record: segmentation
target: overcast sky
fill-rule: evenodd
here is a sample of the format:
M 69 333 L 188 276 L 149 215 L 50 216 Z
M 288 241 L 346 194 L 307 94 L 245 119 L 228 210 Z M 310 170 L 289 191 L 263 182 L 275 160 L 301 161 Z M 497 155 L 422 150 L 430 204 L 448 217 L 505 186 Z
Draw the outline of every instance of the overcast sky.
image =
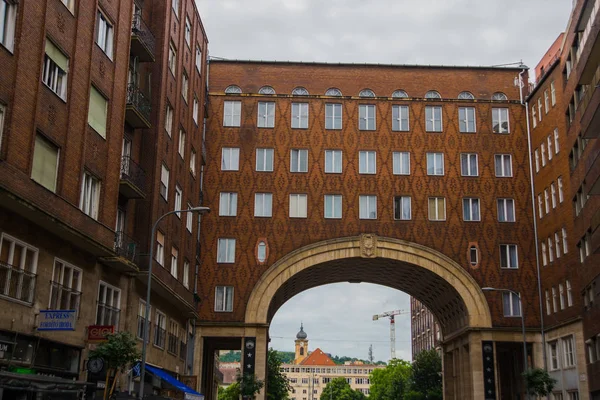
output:
M 407 64 L 496 65 L 522 61 L 532 69 L 561 32 L 565 30 L 571 9 L 571 0 L 196 0 L 208 36 L 210 55 L 230 59 Z M 408 307 L 407 296 L 391 289 L 365 284 L 341 284 L 318 288 L 300 294 L 283 306 L 276 315 L 271 328 L 272 344 L 277 349 L 292 350 L 294 337 L 302 319 L 310 339 L 309 348 L 318 346 L 328 353 L 366 358 L 369 343 L 373 343 L 376 358 L 388 360 L 389 356 L 389 323 L 383 321 L 371 322 L 372 313 Z M 410 359 L 410 336 L 407 317 L 399 320 L 397 336 L 398 356 Z

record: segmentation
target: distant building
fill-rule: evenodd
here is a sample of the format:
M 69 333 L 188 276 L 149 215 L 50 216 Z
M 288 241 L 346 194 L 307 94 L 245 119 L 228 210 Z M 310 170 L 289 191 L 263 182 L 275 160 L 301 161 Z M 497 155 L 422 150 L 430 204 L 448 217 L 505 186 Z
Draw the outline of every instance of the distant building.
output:
M 419 301 L 412 297 L 410 298 L 411 321 L 412 355 L 414 360 L 416 355 L 422 351 L 440 347 L 438 346 L 441 339 L 441 333 L 439 325 L 431 311 L 427 308 Z
M 222 375 L 223 377 L 222 381 L 221 386 L 226 387 L 235 382 L 238 374 L 241 370 L 241 366 L 240 362 L 220 362 L 218 370 Z
M 318 400 L 323 390 L 330 381 L 343 376 L 353 389 L 358 390 L 369 396 L 370 374 L 375 368 L 384 368 L 380 365 L 370 365 L 359 362 L 352 363 L 347 362 L 343 365 L 336 365 L 327 353 L 318 348 L 309 354 L 307 336 L 302 327 L 296 336 L 295 345 L 295 356 L 293 364 L 281 364 L 281 371 L 289 378 L 292 388 L 290 395 L 290 400 Z

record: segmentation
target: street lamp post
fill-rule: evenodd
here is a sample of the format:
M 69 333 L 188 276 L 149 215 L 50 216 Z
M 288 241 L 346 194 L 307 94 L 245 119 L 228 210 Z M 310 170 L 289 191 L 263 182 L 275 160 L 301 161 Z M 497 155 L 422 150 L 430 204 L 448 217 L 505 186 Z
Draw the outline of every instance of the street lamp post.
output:
M 146 368 L 147 343 L 149 339 L 150 303 L 151 295 L 152 273 L 154 258 L 154 239 L 159 222 L 164 218 L 172 214 L 179 213 L 195 212 L 202 214 L 210 212 L 210 207 L 197 206 L 199 207 L 194 207 L 184 210 L 176 210 L 168 212 L 158 218 L 152 227 L 150 241 L 150 255 L 148 265 L 147 292 L 146 297 L 146 303 L 144 327 L 144 337 L 142 341 L 142 352 L 140 364 L 141 364 L 140 373 L 140 383 L 139 398 L 143 400 L 144 394 L 144 384 Z
M 525 322 L 524 317 L 523 304 L 520 293 L 510 289 L 497 288 L 489 287 L 485 287 L 481 289 L 484 291 L 491 291 L 508 292 L 513 294 L 518 297 L 520 305 L 520 312 L 522 329 L 523 343 L 523 359 L 524 365 L 523 363 L 524 372 L 528 369 L 527 350 L 527 346 L 525 330 Z M 526 392 L 527 390 L 526 386 L 525 388 Z

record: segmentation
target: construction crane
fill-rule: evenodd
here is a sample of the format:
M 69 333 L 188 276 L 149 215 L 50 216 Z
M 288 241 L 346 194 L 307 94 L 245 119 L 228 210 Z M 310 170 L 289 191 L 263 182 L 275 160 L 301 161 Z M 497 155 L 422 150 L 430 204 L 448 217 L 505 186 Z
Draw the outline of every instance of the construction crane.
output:
M 381 318 L 389 317 L 390 323 L 390 343 L 391 359 L 396 359 L 395 348 L 396 339 L 395 336 L 395 315 L 410 314 L 410 311 L 404 310 L 393 310 L 395 311 L 390 311 L 382 313 L 383 314 L 373 315 L 373 320 L 375 321 Z

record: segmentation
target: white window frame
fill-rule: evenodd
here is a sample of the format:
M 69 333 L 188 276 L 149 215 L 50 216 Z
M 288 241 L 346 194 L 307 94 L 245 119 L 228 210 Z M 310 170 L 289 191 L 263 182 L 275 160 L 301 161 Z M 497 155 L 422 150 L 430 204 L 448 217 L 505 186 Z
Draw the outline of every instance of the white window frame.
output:
M 99 211 L 101 187 L 101 181 L 97 178 L 86 171 L 82 175 L 82 180 L 80 196 L 80 202 L 79 207 L 82 212 L 94 219 L 97 220 Z
M 0 45 L 4 46 L 10 53 L 13 53 L 14 49 L 16 22 L 17 10 L 18 4 L 7 3 L 6 1 L 2 1 L 2 8 L 0 8 L 0 21 L 2 21 L 2 25 L 0 25 Z
M 177 57 L 177 50 L 174 43 L 171 40 L 169 48 L 168 61 L 168 67 L 174 77 L 176 75 Z
M 445 197 L 429 197 L 428 200 L 428 217 L 429 221 L 445 221 L 447 217 L 446 206 L 446 201 Z M 443 208 L 443 214 L 444 212 L 443 218 L 440 218 L 439 212 L 440 202 L 442 202 Z M 433 201 L 434 203 L 435 215 L 431 215 L 431 204 L 429 204 Z
M 426 132 L 437 132 L 435 133 L 443 132 L 443 119 L 442 106 L 425 106 L 425 120 Z
M 476 133 L 477 128 L 476 125 L 476 118 L 475 107 L 459 107 L 459 129 L 460 133 Z
M 567 254 L 568 252 L 568 248 L 567 233 L 566 228 L 563 227 L 561 231 L 562 231 L 563 252 L 563 254 Z
M 235 192 L 220 192 L 219 211 L 219 216 L 237 216 L 237 206 L 238 194 Z
M 325 130 L 338 130 L 342 129 L 343 123 L 343 113 L 342 104 L 338 103 L 326 103 L 325 108 Z
M 359 174 L 376 174 L 377 170 L 377 158 L 376 151 L 359 151 Z
M 155 243 L 156 247 L 156 250 L 155 259 L 159 265 L 164 266 L 164 256 L 165 240 L 165 236 L 162 232 L 158 231 L 157 230 Z
M 555 232 L 554 234 L 554 238 L 556 254 L 556 258 L 559 259 L 561 256 L 561 242 L 560 237 L 558 232 Z
M 542 219 L 544 215 L 543 210 L 543 201 L 541 193 L 537 195 L 538 206 L 539 214 L 539 219 Z
M 0 103 L 0 152 L 2 148 L 2 142 L 4 130 L 4 124 L 6 113 L 6 106 Z
M 558 128 L 555 128 L 553 132 L 554 132 L 554 142 L 555 154 L 558 154 L 560 150 L 560 141 L 559 132 Z
M 254 217 L 272 217 L 272 213 L 273 193 L 255 193 L 255 198 Z
M 547 248 L 546 243 L 543 239 L 541 242 L 542 264 L 544 266 L 546 266 L 548 264 L 547 257 Z
M 468 177 L 475 177 L 479 176 L 478 163 L 478 153 L 460 153 L 461 169 L 461 176 Z M 465 170 L 463 160 L 466 160 L 466 172 Z M 476 171 L 472 174 L 473 165 Z
M 577 365 L 576 358 L 576 350 L 573 336 L 562 337 L 563 350 L 564 358 L 564 368 L 574 367 Z
M 324 194 L 324 218 L 329 219 L 342 219 L 342 214 L 343 200 L 341 194 Z M 328 210 L 332 211 L 328 216 Z
M 190 172 L 194 178 L 196 175 L 196 152 L 194 148 L 192 148 L 190 154 L 190 163 L 189 168 L 190 166 Z
M 182 200 L 183 196 L 182 189 L 177 183 L 175 187 L 174 206 L 174 210 L 181 210 L 182 204 Z M 181 213 L 177 212 L 179 213 L 176 213 L 177 218 L 181 219 Z
M 395 196 L 393 203 L 394 220 L 412 220 L 412 200 L 411 196 Z M 405 213 L 405 208 L 408 208 L 408 214 Z
M 573 306 L 573 297 L 571 284 L 569 280 L 566 280 L 567 301 L 567 306 L 569 307 Z
M 98 290 L 96 313 L 96 319 L 97 325 L 115 325 L 115 331 L 118 330 L 118 327 L 120 319 L 120 308 L 121 294 L 122 296 L 121 289 L 115 286 L 109 284 L 101 280 L 99 283 Z M 112 320 L 109 315 L 108 320 L 106 320 L 107 316 L 105 315 L 98 316 L 101 306 L 102 305 L 107 306 L 114 309 L 116 312 L 116 321 Z M 110 289 L 116 296 L 116 302 L 114 296 L 109 303 L 107 303 L 107 294 Z
M 274 148 L 256 148 L 256 172 L 273 172 L 274 156 Z M 269 158 L 268 156 L 270 153 L 270 163 L 268 163 Z
M 552 182 L 550 186 L 551 190 L 551 200 L 552 208 L 555 209 L 557 205 L 557 198 L 556 187 L 554 182 Z
M 553 340 L 555 341 L 548 342 L 549 366 L 549 370 L 551 371 L 555 371 L 560 369 L 560 360 L 558 351 L 558 340 Z
M 162 197 L 163 197 L 165 201 L 168 201 L 168 195 L 169 183 L 170 171 L 164 163 L 162 164 L 161 165 L 161 182 L 160 193 Z
M 308 173 L 308 149 L 291 149 L 290 154 L 290 172 L 295 173 Z
M 510 134 L 510 127 L 509 108 L 492 108 L 492 127 L 493 133 L 498 134 Z M 506 122 L 506 129 L 501 125 Z
M 497 198 L 497 202 L 498 222 L 515 222 L 516 220 L 515 200 L 511 198 Z M 512 210 L 512 220 L 509 218 L 510 214 L 509 209 Z
M 535 165 L 536 173 L 538 173 L 540 169 L 540 162 L 539 153 L 539 149 L 535 149 L 534 154 L 535 161 Z
M 557 180 L 558 185 L 559 201 L 561 203 L 563 203 L 564 199 L 563 183 L 563 179 L 562 176 L 559 176 Z
M 224 264 L 230 264 L 235 263 L 236 242 L 236 238 L 218 238 L 217 249 L 217 263 Z
M 95 42 L 100 48 L 107 56 L 111 61 L 113 58 L 114 34 L 114 25 L 104 13 L 98 8 L 96 16 Z
M 174 12 L 174 13 L 178 18 L 179 14 L 179 0 L 172 0 L 172 8 Z
M 309 103 L 292 103 L 291 110 L 292 111 L 291 116 L 291 129 L 308 129 L 309 115 Z
M 551 103 L 553 107 L 555 106 L 556 102 L 556 96 L 555 83 L 553 80 L 550 85 L 551 89 Z
M 173 118 L 174 111 L 172 106 L 168 103 L 167 103 L 165 115 L 165 130 L 167 133 L 170 138 L 172 134 Z
M 307 218 L 307 194 L 299 193 L 293 193 L 289 195 L 289 218 Z
M 215 305 L 214 312 L 233 312 L 234 294 L 235 294 L 233 286 L 215 286 Z M 219 304 L 219 297 L 221 297 L 221 301 L 222 307 L 218 309 L 217 305 Z M 230 301 L 228 304 L 228 297 L 230 297 Z M 230 296 L 228 296 L 228 292 L 231 292 Z M 220 290 L 223 293 L 219 293 Z
M 521 302 L 520 295 L 518 297 L 516 293 L 508 292 L 502 292 L 503 300 L 502 302 L 503 306 L 503 313 L 504 317 L 521 317 L 522 311 L 522 306 Z M 510 309 L 508 314 L 505 305 L 505 298 L 508 297 L 509 301 L 509 305 Z M 516 301 L 518 305 L 518 312 L 515 312 L 514 307 L 515 309 Z
M 434 152 L 426 152 L 427 166 L 427 176 L 445 176 L 445 164 L 444 160 L 445 156 L 444 153 Z M 439 168 L 439 163 L 441 163 L 441 173 L 436 173 Z M 432 169 L 432 173 L 430 173 L 430 169 Z M 434 163 L 430 166 L 431 162 Z
M 191 31 L 192 29 L 191 22 L 188 16 L 186 14 L 185 25 L 185 40 L 188 47 L 191 47 Z
M 559 298 L 560 310 L 564 310 L 565 308 L 565 298 L 564 285 L 561 283 L 560 282 L 558 286 L 559 288 Z
M 392 105 L 392 131 L 401 132 L 408 132 L 410 129 L 410 110 L 409 106 L 405 105 Z
M 501 269 L 519 269 L 519 259 L 518 248 L 516 244 L 500 244 L 499 249 L 500 247 L 500 265 Z M 515 261 L 514 266 L 510 256 L 511 249 L 514 249 L 515 257 Z M 502 264 L 502 252 L 506 258 L 506 264 L 504 267 Z
M 188 104 L 189 92 L 189 77 L 187 73 L 184 68 L 184 70 L 182 76 L 182 96 L 186 104 Z
M 46 38 L 46 48 L 43 65 L 42 78 L 42 82 L 53 92 L 62 99 L 66 101 L 67 93 L 68 71 L 69 59 L 53 42 Z M 59 59 L 62 54 L 67 65 L 61 66 L 62 60 L 57 60 L 53 59 L 53 55 Z M 59 55 L 55 53 L 61 53 Z
M 540 147 L 541 161 L 541 166 L 544 167 L 545 167 L 547 162 L 546 159 L 546 152 L 545 143 L 541 143 Z
M 197 70 L 199 74 L 201 73 L 202 61 L 202 51 L 200 46 L 197 42 L 196 47 L 196 52 L 195 65 Z
M 359 130 L 372 131 L 376 130 L 377 121 L 376 120 L 376 106 L 371 104 L 359 104 Z
M 343 169 L 343 155 L 342 150 L 325 150 L 325 173 L 341 174 Z
M 364 219 L 377 220 L 377 195 L 359 195 L 359 219 Z
M 187 289 L 189 289 L 189 285 L 190 281 L 189 277 L 190 271 L 190 265 L 189 261 L 185 260 L 184 261 L 183 265 L 182 278 L 182 282 L 183 286 Z
M 193 100 L 193 109 L 192 114 L 193 120 L 196 126 L 198 126 L 199 116 L 199 102 L 197 97 L 194 93 Z
M 0 251 L 6 242 L 8 242 L 8 258 L 6 262 L 10 267 L 4 275 L 4 287 L 0 287 L 0 297 L 7 299 L 32 304 L 34 300 L 37 276 L 37 271 L 39 254 L 39 250 L 31 245 L 3 232 L 0 236 Z M 25 278 L 23 272 L 32 275 L 31 286 L 28 293 L 23 294 L 23 286 Z M 10 295 L 10 289 L 13 285 L 10 281 L 14 279 L 18 280 L 16 281 L 17 290 L 14 297 Z M 15 246 L 21 247 L 20 256 L 20 260 L 15 260 Z M 26 265 L 28 251 L 32 253 L 32 257 L 30 265 Z
M 392 152 L 393 162 L 393 175 L 403 175 L 407 176 L 411 174 L 411 167 L 410 152 L 404 151 L 399 152 Z
M 481 217 L 480 200 L 479 198 L 463 198 L 463 220 L 469 222 L 477 222 L 481 221 Z M 476 205 L 476 207 L 473 206 Z
M 551 237 L 550 237 L 546 240 L 548 241 L 548 245 L 549 261 L 550 263 L 554 262 L 554 248 L 553 241 Z
M 179 133 L 178 149 L 178 153 L 182 159 L 185 159 L 185 154 L 186 136 L 186 132 L 182 129 L 184 128 L 180 128 Z
M 547 114 L 549 111 L 550 106 L 549 103 L 549 97 L 547 88 L 544 92 L 544 99 L 545 113 Z
M 241 127 L 241 101 L 224 101 L 223 127 Z
M 222 150 L 221 171 L 239 171 L 239 157 L 240 149 L 231 147 L 223 147 Z
M 259 102 L 258 107 L 257 126 L 260 128 L 274 128 L 275 124 L 275 102 Z
M 187 212 L 186 219 L 186 228 L 189 233 L 192 233 L 193 229 L 193 220 L 194 212 Z M 188 202 L 187 205 L 188 210 L 193 208 L 192 204 Z
M 170 274 L 177 279 L 178 279 L 178 266 L 179 258 L 178 260 L 179 251 L 176 247 L 172 246 L 170 269 Z

